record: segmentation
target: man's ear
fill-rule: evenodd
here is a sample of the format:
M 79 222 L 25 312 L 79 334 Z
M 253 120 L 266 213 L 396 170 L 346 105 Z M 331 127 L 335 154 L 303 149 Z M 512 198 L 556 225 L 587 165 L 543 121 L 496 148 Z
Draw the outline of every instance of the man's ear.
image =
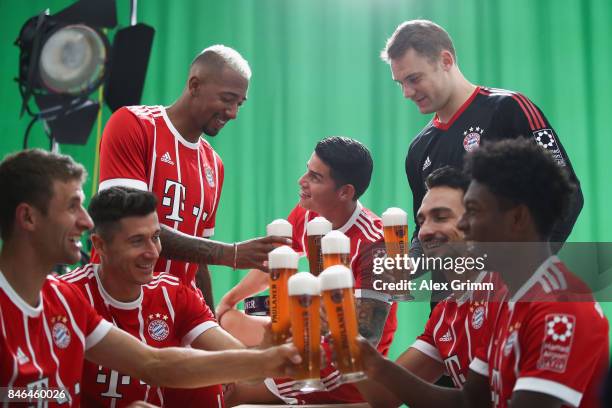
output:
M 442 50 L 440 53 L 440 59 L 439 61 L 443 70 L 445 71 L 449 71 L 455 63 L 455 59 L 449 50 Z
M 510 210 L 511 224 L 513 232 L 521 234 L 528 230 L 532 229 L 535 224 L 531 213 L 526 205 L 520 204 Z
M 93 233 L 90 237 L 92 244 L 95 249 L 97 253 L 101 255 L 105 253 L 106 245 L 106 244 L 102 237 L 97 233 Z
M 196 97 L 199 95 L 201 83 L 202 83 L 200 79 L 197 75 L 191 75 L 188 81 L 188 85 L 189 93 L 192 97 Z
M 341 186 L 339 190 L 340 190 L 340 196 L 341 200 L 346 201 L 352 201 L 355 195 L 355 187 L 351 184 L 346 184 L 342 186 Z
M 35 230 L 37 223 L 42 216 L 41 212 L 30 204 L 21 202 L 16 208 L 15 211 L 15 225 L 19 228 L 30 232 Z

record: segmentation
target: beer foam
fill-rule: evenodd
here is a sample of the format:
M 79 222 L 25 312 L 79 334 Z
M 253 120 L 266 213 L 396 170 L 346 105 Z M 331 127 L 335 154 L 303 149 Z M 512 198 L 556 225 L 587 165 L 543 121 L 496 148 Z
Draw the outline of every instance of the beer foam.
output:
M 337 230 L 332 230 L 325 235 L 321 240 L 321 246 L 323 254 L 332 254 L 339 253 L 350 254 L 350 239 L 343 233 Z
M 383 226 L 388 226 L 407 225 L 407 213 L 400 208 L 395 207 L 391 207 L 386 210 L 382 215 L 382 220 Z
M 288 296 L 307 295 L 317 296 L 320 294 L 319 279 L 315 276 L 308 272 L 299 272 L 291 276 L 288 280 Z
M 319 216 L 308 222 L 306 227 L 308 236 L 315 235 L 324 235 L 332 230 L 332 224 L 324 217 Z
M 289 222 L 284 219 L 276 219 L 267 225 L 266 230 L 268 236 L 273 236 L 271 235 L 278 236 L 287 237 L 292 238 L 292 226 Z
M 268 257 L 268 267 L 274 269 L 297 269 L 299 260 L 299 256 L 291 247 L 284 245 L 286 246 L 280 246 L 269 252 Z
M 350 269 L 343 265 L 333 265 L 324 270 L 319 276 L 320 289 L 321 291 L 337 289 L 350 288 L 354 287 L 354 280 L 353 275 Z

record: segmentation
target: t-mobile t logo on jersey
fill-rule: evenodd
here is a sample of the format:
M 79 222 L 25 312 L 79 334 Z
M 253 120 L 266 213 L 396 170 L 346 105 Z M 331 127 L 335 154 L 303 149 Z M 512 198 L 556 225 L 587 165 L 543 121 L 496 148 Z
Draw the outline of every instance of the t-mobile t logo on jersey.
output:
M 172 208 L 172 212 L 166 216 L 167 219 L 173 221 L 182 222 L 183 218 L 180 215 L 180 211 L 184 211 L 184 203 L 186 192 L 186 187 L 178 182 L 170 180 L 167 180 L 164 188 L 164 195 L 162 199 L 162 206 Z

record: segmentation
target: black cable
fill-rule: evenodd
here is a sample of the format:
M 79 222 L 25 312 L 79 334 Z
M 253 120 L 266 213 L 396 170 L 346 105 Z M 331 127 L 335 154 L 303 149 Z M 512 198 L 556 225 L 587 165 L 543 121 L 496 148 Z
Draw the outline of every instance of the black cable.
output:
M 35 115 L 30 122 L 27 127 L 26 130 L 24 137 L 23 148 L 24 150 L 27 149 L 28 143 L 29 134 L 33 125 L 39 119 L 39 115 Z

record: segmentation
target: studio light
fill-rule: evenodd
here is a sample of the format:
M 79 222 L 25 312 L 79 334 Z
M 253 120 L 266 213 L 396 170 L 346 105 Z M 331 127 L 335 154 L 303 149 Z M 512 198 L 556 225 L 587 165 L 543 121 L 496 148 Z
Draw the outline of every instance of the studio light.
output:
M 115 0 L 81 0 L 51 16 L 46 10 L 26 21 L 21 30 L 15 44 L 20 48 L 19 73 L 17 80 L 22 98 L 21 116 L 25 111 L 32 117 L 24 138 L 24 149 L 27 145 L 28 135 L 34 123 L 39 120 L 44 121 L 44 127 L 52 142 L 71 144 L 86 144 L 101 105 L 97 102 L 89 99 L 89 95 L 101 86 L 105 86 L 106 101 L 113 111 L 122 106 L 139 103 L 143 86 L 154 33 L 153 28 L 143 24 L 135 24 L 136 1 L 132 0 L 132 26 L 116 31 L 113 47 L 104 32 L 117 26 Z M 134 56 L 124 52 L 126 48 L 140 50 Z M 30 101 L 33 96 L 38 111 L 31 110 Z

